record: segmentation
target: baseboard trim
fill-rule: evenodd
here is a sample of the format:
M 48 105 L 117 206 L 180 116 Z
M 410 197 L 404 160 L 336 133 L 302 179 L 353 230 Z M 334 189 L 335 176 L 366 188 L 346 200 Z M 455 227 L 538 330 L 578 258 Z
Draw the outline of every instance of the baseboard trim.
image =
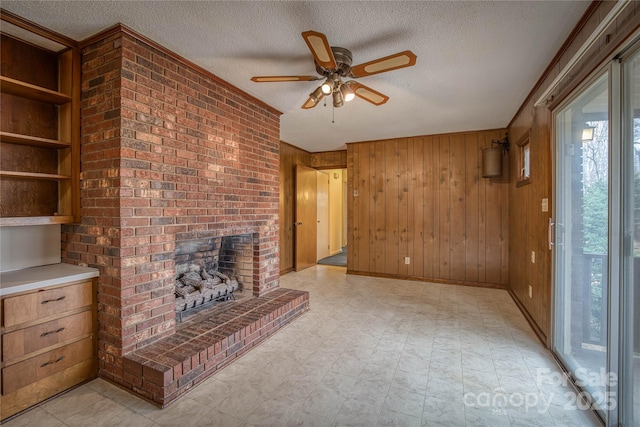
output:
M 526 308 L 522 303 L 514 292 L 510 289 L 507 289 L 510 295 L 525 318 L 532 328 L 539 339 L 546 348 L 550 348 L 550 344 L 547 336 L 541 329 L 537 324 Z
M 403 275 L 399 275 L 380 273 L 358 271 L 347 269 L 347 274 L 373 277 L 390 278 L 402 280 L 417 281 L 443 284 L 467 286 L 507 290 L 507 286 L 505 284 L 482 282 L 448 280 L 433 278 L 420 277 Z

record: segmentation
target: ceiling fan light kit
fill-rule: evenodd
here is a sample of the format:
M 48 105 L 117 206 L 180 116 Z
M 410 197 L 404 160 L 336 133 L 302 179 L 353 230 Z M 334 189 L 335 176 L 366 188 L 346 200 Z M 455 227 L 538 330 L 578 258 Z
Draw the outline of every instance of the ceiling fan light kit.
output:
M 351 85 L 352 81 L 348 81 L 343 84 L 342 84 L 340 88 L 340 92 L 341 92 L 345 102 L 349 102 L 355 98 L 355 92 L 351 89 Z
M 332 75 L 322 84 L 321 89 L 324 94 L 327 95 L 331 94 L 333 92 L 336 85 L 332 79 L 333 75 Z
M 317 73 L 323 77 L 309 76 L 255 76 L 250 79 L 257 83 L 272 82 L 313 81 L 326 78 L 325 82 L 313 91 L 306 102 L 302 106 L 303 110 L 315 107 L 324 96 L 332 95 L 334 107 L 342 107 L 344 103 L 353 100 L 356 96 L 377 106 L 381 105 L 387 102 L 389 98 L 385 95 L 355 81 L 351 80 L 343 82 L 341 78 L 359 78 L 407 67 L 415 65 L 417 56 L 408 50 L 371 61 L 352 67 L 352 54 L 348 49 L 340 47 L 332 47 L 324 34 L 313 31 L 304 31 L 302 35 L 314 58 Z

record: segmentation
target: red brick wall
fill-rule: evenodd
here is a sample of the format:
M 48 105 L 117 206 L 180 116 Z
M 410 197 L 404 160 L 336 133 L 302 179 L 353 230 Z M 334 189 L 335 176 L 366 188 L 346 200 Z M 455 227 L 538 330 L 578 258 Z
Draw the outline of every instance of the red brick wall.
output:
M 254 294 L 260 295 L 279 286 L 278 231 L 279 194 L 279 114 L 167 52 L 146 44 L 129 31 L 118 31 L 85 47 L 83 52 L 82 115 L 82 225 L 64 227 L 63 244 L 65 260 L 84 263 L 100 268 L 99 289 L 99 351 L 101 375 L 123 383 L 121 356 L 175 332 L 173 284 L 175 242 L 181 240 L 252 233 L 258 236 L 254 246 Z

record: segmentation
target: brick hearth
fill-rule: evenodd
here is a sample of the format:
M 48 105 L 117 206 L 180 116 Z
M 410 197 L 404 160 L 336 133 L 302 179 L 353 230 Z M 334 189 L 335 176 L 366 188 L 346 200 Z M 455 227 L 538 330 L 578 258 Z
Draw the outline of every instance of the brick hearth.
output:
M 165 407 L 200 382 L 244 353 L 305 312 L 309 309 L 309 292 L 279 288 L 264 296 L 242 301 L 227 303 L 225 310 L 208 315 L 204 313 L 195 316 L 176 327 L 176 333 L 123 357 L 125 381 L 134 384 L 133 391 L 161 407 Z

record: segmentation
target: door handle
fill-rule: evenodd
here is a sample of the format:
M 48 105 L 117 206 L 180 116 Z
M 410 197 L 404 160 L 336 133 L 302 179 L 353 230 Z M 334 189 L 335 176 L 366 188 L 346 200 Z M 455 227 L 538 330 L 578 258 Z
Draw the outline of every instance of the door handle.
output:
M 555 222 L 553 218 L 549 218 L 548 225 L 548 240 L 549 250 L 552 250 L 554 245 L 555 245 L 554 232 Z
M 294 226 L 298 226 L 302 225 L 302 222 L 296 222 L 295 221 Z

